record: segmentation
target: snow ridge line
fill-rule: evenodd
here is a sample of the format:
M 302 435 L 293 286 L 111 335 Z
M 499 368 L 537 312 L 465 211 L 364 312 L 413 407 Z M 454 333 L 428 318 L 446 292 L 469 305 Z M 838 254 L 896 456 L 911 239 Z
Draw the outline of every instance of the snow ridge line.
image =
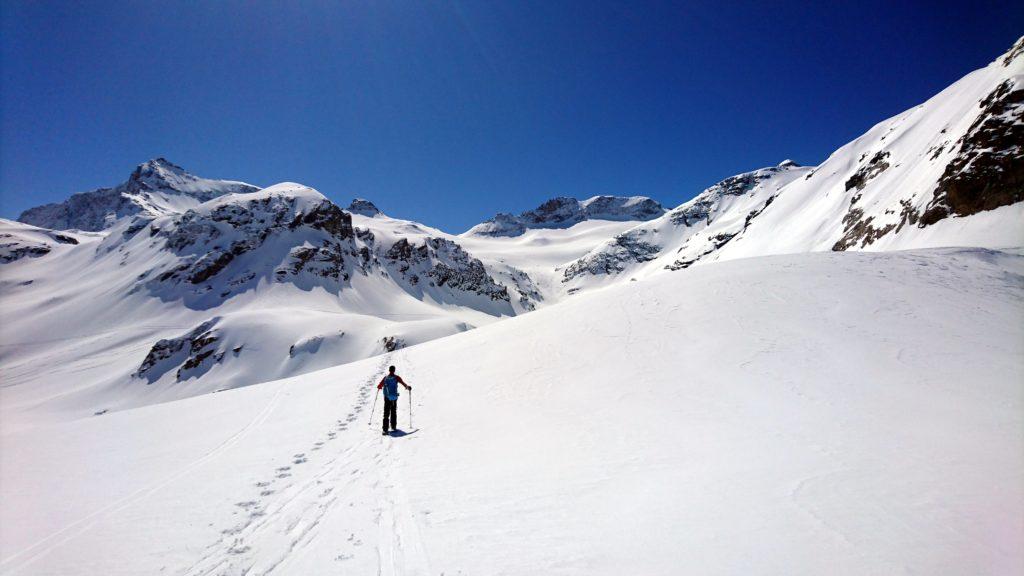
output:
M 112 503 L 61 529 L 31 546 L 7 558 L 0 562 L 0 569 L 13 571 L 19 570 L 49 551 L 86 531 L 101 518 L 123 510 L 148 496 L 173 483 L 217 456 L 235 444 L 251 430 L 265 422 L 279 403 L 284 387 L 280 382 L 274 394 L 263 409 L 238 431 L 205 454 L 175 473 L 155 485 L 141 488 L 121 499 Z M 15 560 L 26 555 L 20 563 L 11 565 Z M 42 548 L 35 550 L 51 541 L 56 540 Z

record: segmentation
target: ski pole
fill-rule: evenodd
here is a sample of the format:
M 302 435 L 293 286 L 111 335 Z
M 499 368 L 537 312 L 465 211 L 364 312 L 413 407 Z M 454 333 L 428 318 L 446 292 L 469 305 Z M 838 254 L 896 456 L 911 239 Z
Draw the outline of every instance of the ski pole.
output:
M 372 421 L 375 410 L 376 403 L 380 392 L 380 391 L 379 387 L 376 393 L 374 401 L 369 418 L 369 422 L 368 425 L 372 427 Z
M 413 427 L 413 413 L 412 409 L 411 388 L 409 391 L 409 402 L 410 420 L 409 418 L 410 423 L 409 425 L 411 430 Z

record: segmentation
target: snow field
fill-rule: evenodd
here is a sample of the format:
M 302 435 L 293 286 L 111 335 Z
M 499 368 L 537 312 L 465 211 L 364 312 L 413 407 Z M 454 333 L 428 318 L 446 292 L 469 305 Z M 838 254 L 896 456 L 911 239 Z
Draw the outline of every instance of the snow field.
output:
M 1024 504 L 1024 321 L 1024 263 L 1020 255 L 984 250 L 939 250 L 926 252 L 810 254 L 730 261 L 601 290 L 554 307 L 368 360 L 236 390 L 36 427 L 4 428 L 0 448 L 0 489 L 5 506 L 0 513 L 0 574 L 310 574 L 314 573 L 473 574 L 737 574 L 1003 574 L 1021 571 Z M 416 428 L 408 427 L 408 394 L 399 399 L 401 438 L 379 436 L 380 403 L 369 426 L 375 383 L 390 362 L 412 386 Z

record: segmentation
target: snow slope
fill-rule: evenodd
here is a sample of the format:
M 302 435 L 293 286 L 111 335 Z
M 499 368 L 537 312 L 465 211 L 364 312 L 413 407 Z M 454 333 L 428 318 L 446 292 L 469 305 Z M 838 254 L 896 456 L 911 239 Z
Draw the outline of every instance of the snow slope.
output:
M 62 409 L 56 399 L 45 400 L 35 414 L 4 413 L 0 428 L 0 573 L 7 574 L 542 574 L 1009 574 L 1024 571 L 1024 437 L 1024 258 L 1018 253 L 951 249 L 920 252 L 806 254 L 728 261 L 591 292 L 533 313 L 368 360 L 257 386 L 94 416 L 48 420 L 40 412 Z M 414 386 L 411 424 L 407 394 L 400 400 L 402 437 L 381 438 L 371 388 L 389 362 Z M 21 386 L 5 386 L 0 393 L 5 407 Z
M 801 168 L 789 162 L 726 179 L 661 217 L 620 234 L 564 268 L 563 283 L 577 289 L 690 266 L 696 263 L 765 255 L 834 250 L 892 250 L 952 246 L 1013 247 L 1024 245 L 1024 100 L 1024 41 L 1022 37 L 1010 50 L 983 69 L 972 72 L 926 102 L 878 124 L 858 138 L 834 152 L 820 166 Z

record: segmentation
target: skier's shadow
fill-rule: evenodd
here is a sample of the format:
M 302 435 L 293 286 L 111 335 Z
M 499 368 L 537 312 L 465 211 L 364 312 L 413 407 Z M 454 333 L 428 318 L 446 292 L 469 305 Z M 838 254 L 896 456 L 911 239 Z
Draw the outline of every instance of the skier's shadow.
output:
M 390 436 L 396 438 L 404 437 L 416 433 L 420 429 L 416 429 L 407 432 L 401 429 L 397 429 L 390 432 Z

